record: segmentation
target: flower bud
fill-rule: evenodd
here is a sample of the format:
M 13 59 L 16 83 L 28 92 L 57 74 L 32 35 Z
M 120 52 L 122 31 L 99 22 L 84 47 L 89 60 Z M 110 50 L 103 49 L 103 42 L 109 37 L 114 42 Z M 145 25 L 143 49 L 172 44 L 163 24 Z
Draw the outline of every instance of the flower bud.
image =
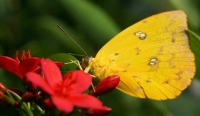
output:
M 37 104 L 41 104 L 42 103 L 43 105 L 43 101 L 45 97 L 44 93 L 41 91 L 37 91 L 35 94 L 35 101 Z
M 49 99 L 44 99 L 44 101 L 43 101 L 46 108 L 50 110 L 53 110 L 55 107 L 51 100 Z
M 15 101 L 14 106 L 18 108 L 21 106 L 21 103 L 17 101 Z
M 5 91 L 6 93 L 7 89 L 4 85 L 4 84 L 0 82 L 0 91 L 4 93 Z
M 3 97 L 4 99 L 4 94 L 1 90 L 0 92 L 0 101 Z
M 100 109 L 89 109 L 87 112 L 89 116 L 102 116 L 106 115 L 112 111 L 112 109 L 108 107 L 104 106 Z
M 90 94 L 94 96 L 99 96 L 103 94 L 105 94 L 112 91 L 114 89 L 115 89 L 118 84 L 120 80 L 120 77 L 115 75 L 114 76 L 110 76 L 104 79 L 95 87 L 95 91 L 91 90 L 93 91 L 90 91 Z
M 34 94 L 30 92 L 25 93 L 22 97 L 22 100 L 26 102 L 29 102 L 33 100 L 34 98 Z

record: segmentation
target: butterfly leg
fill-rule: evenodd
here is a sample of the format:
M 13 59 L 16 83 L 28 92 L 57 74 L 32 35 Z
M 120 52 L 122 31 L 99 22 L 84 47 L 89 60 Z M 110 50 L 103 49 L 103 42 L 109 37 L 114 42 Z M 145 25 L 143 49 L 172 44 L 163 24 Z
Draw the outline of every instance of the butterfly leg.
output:
M 83 69 L 81 66 L 79 61 L 77 60 L 71 60 L 71 62 L 64 63 L 66 64 L 76 64 L 79 68 L 80 70 L 84 70 Z

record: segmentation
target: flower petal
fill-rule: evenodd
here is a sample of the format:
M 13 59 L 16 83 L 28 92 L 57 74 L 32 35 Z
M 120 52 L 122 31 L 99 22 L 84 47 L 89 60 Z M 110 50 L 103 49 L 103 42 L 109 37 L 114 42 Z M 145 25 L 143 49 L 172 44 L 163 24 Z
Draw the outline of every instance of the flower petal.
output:
M 90 95 L 84 94 L 74 94 L 76 95 L 72 95 L 67 98 L 76 106 L 85 108 L 100 109 L 103 107 L 102 102 L 98 99 Z
M 65 76 L 64 74 L 63 81 L 64 79 L 64 85 L 65 87 L 70 86 L 70 88 L 73 88 L 73 91 L 72 91 L 75 95 L 76 93 L 80 93 L 84 92 L 87 88 L 88 89 L 92 81 L 92 77 L 87 73 L 83 72 L 85 71 L 79 70 L 75 70 L 77 71 L 72 71 L 68 72 Z
M 18 62 L 15 60 L 9 57 L 5 56 L 0 56 L 0 68 L 1 68 L 18 76 L 22 79 L 23 77 L 22 73 L 19 71 L 19 67 L 17 66 L 19 66 L 19 62 Z
M 36 70 L 37 69 L 38 69 L 40 61 L 40 58 L 36 58 L 32 57 L 33 58 L 28 58 L 21 61 L 19 65 L 19 69 L 22 74 L 24 75 L 28 72 L 32 72 Z
M 30 72 L 26 74 L 26 76 L 27 80 L 28 80 L 34 84 L 35 85 L 39 87 L 45 91 L 47 93 L 52 95 L 53 93 L 54 95 L 54 92 L 48 84 L 42 77 L 42 76 L 36 73 Z
M 64 66 L 66 64 L 63 62 L 55 61 L 57 62 L 53 62 L 58 66 Z
M 61 97 L 55 96 L 51 96 L 52 101 L 56 107 L 60 110 L 67 112 L 71 112 L 73 109 L 73 104 L 67 99 Z
M 53 88 L 55 87 L 62 82 L 62 76 L 60 71 L 58 67 L 54 62 L 49 59 L 41 59 L 42 70 L 45 76 L 45 78 L 51 87 Z

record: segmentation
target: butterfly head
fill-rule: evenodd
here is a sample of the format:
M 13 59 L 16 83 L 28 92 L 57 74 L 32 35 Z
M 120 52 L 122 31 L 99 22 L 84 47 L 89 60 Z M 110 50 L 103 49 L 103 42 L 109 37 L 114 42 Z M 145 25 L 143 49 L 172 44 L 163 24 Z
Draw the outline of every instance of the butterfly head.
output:
M 88 56 L 86 56 L 86 57 L 82 59 L 82 63 L 81 64 L 83 68 L 84 68 L 88 67 L 93 58 L 94 57 Z

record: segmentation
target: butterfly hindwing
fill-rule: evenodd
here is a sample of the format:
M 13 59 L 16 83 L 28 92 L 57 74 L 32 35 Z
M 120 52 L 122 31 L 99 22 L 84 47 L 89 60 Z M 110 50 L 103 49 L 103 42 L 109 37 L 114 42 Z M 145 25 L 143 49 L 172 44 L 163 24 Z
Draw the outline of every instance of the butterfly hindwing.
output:
M 107 74 L 111 74 L 113 71 L 113 74 L 120 75 L 122 83 L 119 84 L 118 88 L 121 89 L 126 90 L 125 92 L 134 96 L 141 97 L 146 97 L 154 99 L 157 98 L 158 100 L 170 98 L 174 98 L 180 94 L 182 90 L 189 86 L 194 75 L 195 66 L 194 65 L 194 57 L 190 50 L 181 45 L 168 44 L 164 48 L 157 46 L 157 48 L 152 46 L 152 48 L 147 45 L 145 46 L 150 49 L 148 51 L 141 49 L 140 53 L 139 53 L 132 58 L 128 59 L 128 58 L 122 56 L 127 56 L 128 52 L 124 52 L 116 56 L 116 60 L 113 56 L 114 63 L 110 63 L 106 68 L 113 69 L 109 72 L 105 71 Z M 143 91 L 143 93 L 136 95 L 137 91 Z M 121 84 L 125 84 L 120 88 Z M 131 84 L 132 82 L 137 84 Z M 128 89 L 130 89 L 128 93 Z

